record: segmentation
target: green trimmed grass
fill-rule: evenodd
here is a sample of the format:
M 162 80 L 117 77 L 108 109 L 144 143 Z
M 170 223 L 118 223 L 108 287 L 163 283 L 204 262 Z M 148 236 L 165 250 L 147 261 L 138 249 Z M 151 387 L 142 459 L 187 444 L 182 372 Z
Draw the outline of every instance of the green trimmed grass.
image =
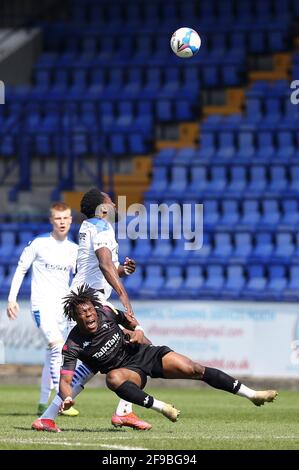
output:
M 138 415 L 152 424 L 153 428 L 148 432 L 137 431 L 127 428 L 115 429 L 110 424 L 111 415 L 117 404 L 117 397 L 111 392 L 105 389 L 87 388 L 75 402 L 80 414 L 77 418 L 58 417 L 57 424 L 64 431 L 59 434 L 32 431 L 30 427 L 35 415 L 39 392 L 37 387 L 30 386 L 14 387 L 2 386 L 0 390 L 0 449 L 85 449 L 102 450 L 125 449 L 195 450 L 204 449 L 299 449 L 299 392 L 282 391 L 274 404 L 267 404 L 262 407 L 256 407 L 245 399 L 214 390 L 192 389 L 148 389 L 147 391 L 162 400 L 172 403 L 182 411 L 178 423 L 172 423 L 156 412 L 135 406 Z

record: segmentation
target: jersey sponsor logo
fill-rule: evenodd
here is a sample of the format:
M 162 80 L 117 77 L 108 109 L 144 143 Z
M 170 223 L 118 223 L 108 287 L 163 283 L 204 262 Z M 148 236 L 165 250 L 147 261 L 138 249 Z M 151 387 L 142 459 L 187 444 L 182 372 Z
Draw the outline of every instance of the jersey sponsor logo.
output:
M 84 241 L 86 237 L 86 233 L 82 232 L 80 232 L 79 235 L 79 240 L 83 240 Z
M 91 357 L 96 357 L 94 358 L 99 359 L 107 353 L 109 354 L 109 351 L 116 346 L 119 342 L 121 338 L 119 333 L 115 333 L 110 340 L 108 340 L 102 348 Z
M 49 270 L 65 271 L 69 271 L 71 269 L 67 266 L 64 266 L 56 264 L 53 264 L 45 263 L 45 268 Z

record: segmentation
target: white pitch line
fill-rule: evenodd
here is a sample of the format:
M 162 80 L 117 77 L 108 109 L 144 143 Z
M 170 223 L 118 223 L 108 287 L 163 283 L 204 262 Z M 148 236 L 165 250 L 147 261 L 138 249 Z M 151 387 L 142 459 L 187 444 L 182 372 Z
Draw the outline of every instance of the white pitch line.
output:
M 114 445 L 102 444 L 99 446 L 106 448 L 112 449 L 125 450 L 149 450 L 149 449 L 141 447 L 132 447 L 126 446 Z
M 23 439 L 18 439 L 13 442 L 20 444 L 34 444 L 59 445 L 63 446 L 84 447 L 92 446 L 93 447 L 99 447 L 115 449 L 124 450 L 149 450 L 146 448 L 116 445 L 89 443 L 74 442 L 62 441 L 41 440 Z M 0 439 L 0 442 L 5 443 L 11 443 L 11 439 Z

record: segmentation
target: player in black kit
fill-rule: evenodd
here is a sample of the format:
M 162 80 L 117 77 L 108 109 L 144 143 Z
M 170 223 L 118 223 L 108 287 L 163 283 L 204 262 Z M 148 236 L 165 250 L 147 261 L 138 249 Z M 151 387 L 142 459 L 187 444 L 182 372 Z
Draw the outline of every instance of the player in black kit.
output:
M 75 320 L 77 324 L 70 333 L 63 348 L 63 362 L 60 381 L 60 395 L 63 400 L 62 409 L 67 409 L 74 404 L 71 385 L 72 377 L 78 358 L 95 373 L 100 372 L 106 374 L 106 383 L 109 389 L 113 390 L 119 397 L 141 406 L 153 409 L 161 413 L 173 422 L 177 421 L 180 412 L 171 405 L 158 400 L 143 391 L 148 376 L 169 379 L 186 379 L 201 380 L 213 387 L 248 398 L 253 403 L 258 406 L 274 401 L 277 395 L 276 390 L 256 391 L 251 389 L 220 370 L 201 365 L 184 356 L 173 351 L 168 346 L 156 346 L 146 343 L 143 330 L 134 317 L 120 311 L 114 312 L 111 308 L 100 303 L 93 289 L 86 285 L 79 287 L 78 292 L 73 292 L 65 298 L 64 311 L 66 317 L 71 320 Z M 119 325 L 126 329 L 120 329 Z

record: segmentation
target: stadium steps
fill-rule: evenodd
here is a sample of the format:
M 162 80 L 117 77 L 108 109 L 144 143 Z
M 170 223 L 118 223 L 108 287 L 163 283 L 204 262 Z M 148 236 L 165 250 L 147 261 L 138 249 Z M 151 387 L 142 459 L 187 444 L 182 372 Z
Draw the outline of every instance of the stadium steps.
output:
M 273 81 L 271 80 L 289 79 L 289 71 L 291 67 L 291 54 L 287 53 L 280 53 L 278 54 L 273 54 L 273 69 L 269 71 L 255 71 L 249 72 L 248 77 L 250 81 L 262 80 L 266 80 Z
M 130 204 L 137 203 L 142 203 L 143 199 L 143 194 L 148 188 L 150 184 L 150 176 L 152 169 L 152 158 L 150 157 L 141 156 L 133 158 L 133 170 L 131 174 L 120 174 L 115 173 L 113 177 L 113 181 L 115 197 L 126 195 L 126 202 L 127 208 Z M 83 195 L 84 191 L 63 191 L 63 200 L 75 210 L 80 211 L 80 201 Z M 109 185 L 109 181 L 107 176 L 104 176 L 104 190 L 108 191 Z M 88 186 L 90 188 L 90 182 Z
M 215 114 L 228 115 L 235 113 L 242 113 L 242 107 L 245 101 L 245 93 L 244 89 L 240 88 L 232 88 L 226 90 L 226 104 L 223 106 L 203 106 L 203 113 L 204 117 Z
M 199 134 L 198 121 L 194 122 L 182 123 L 178 125 L 178 140 L 157 140 L 155 143 L 156 150 L 160 150 L 169 148 L 178 149 L 186 147 L 191 147 L 195 148 L 197 145 Z

